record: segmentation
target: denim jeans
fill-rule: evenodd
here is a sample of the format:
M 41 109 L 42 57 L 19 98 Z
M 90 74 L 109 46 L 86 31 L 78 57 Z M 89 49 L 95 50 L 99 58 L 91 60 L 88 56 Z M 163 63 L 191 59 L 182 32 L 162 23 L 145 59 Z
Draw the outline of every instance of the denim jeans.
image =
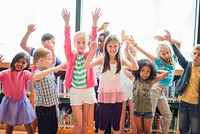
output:
M 36 112 L 38 120 L 38 128 L 39 134 L 57 134 L 58 124 L 58 122 L 56 110 L 56 106 L 55 105 L 51 107 L 46 107 L 40 106 L 36 107 Z
M 190 104 L 183 101 L 181 101 L 179 107 L 179 125 L 180 133 L 182 134 L 186 133 L 195 134 L 200 134 L 200 109 L 198 108 L 198 104 Z

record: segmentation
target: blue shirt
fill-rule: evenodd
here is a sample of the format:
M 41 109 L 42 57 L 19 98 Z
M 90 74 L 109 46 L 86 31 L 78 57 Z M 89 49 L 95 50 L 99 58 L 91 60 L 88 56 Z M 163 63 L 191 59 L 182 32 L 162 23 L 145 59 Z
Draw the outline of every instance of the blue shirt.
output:
M 167 76 L 163 79 L 158 82 L 159 85 L 164 86 L 172 86 L 173 80 L 174 79 L 175 65 L 171 65 L 166 63 L 167 62 L 163 62 L 163 60 L 159 57 L 157 57 L 155 61 L 155 63 L 157 67 L 158 70 L 163 70 L 168 71 L 168 76 Z M 177 57 L 174 55 L 173 54 L 174 61 L 177 62 Z
M 55 66 L 57 66 L 61 64 L 61 63 L 60 59 L 56 56 L 56 62 Z M 33 56 L 33 53 L 34 51 L 36 49 L 31 47 L 31 51 L 30 56 Z

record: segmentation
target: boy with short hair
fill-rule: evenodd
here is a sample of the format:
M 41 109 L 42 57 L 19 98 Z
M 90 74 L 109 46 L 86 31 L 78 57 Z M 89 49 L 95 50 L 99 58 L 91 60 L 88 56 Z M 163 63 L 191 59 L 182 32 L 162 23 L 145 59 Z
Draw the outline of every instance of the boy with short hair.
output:
M 36 30 L 35 25 L 36 24 L 29 24 L 28 27 L 28 29 L 21 41 L 20 45 L 22 48 L 23 49 L 31 55 L 29 56 L 33 56 L 34 51 L 35 49 L 34 47 L 30 47 L 27 43 L 29 37 L 31 33 L 35 31 Z M 49 51 L 51 47 L 52 47 L 54 51 L 55 43 L 55 37 L 50 33 L 45 33 L 47 34 L 43 34 L 41 40 L 42 45 L 43 47 L 49 49 Z M 56 61 L 55 66 L 57 66 L 61 64 L 62 63 L 58 57 L 56 57 Z
M 49 133 L 55 134 L 57 133 L 58 125 L 58 121 L 56 113 L 56 105 L 59 104 L 59 99 L 57 93 L 56 87 L 54 81 L 54 77 L 52 74 L 53 72 L 57 72 L 61 67 L 62 69 L 63 64 L 60 65 L 55 67 L 51 68 L 52 64 L 51 61 L 54 56 L 52 56 L 50 50 L 49 50 L 45 48 L 39 48 L 37 49 L 36 49 L 33 55 L 33 61 L 37 66 L 37 70 L 36 68 L 35 74 L 43 72 L 45 76 L 45 77 L 40 80 L 35 82 L 37 94 L 35 100 L 36 112 L 38 120 L 38 129 L 40 134 L 51 134 Z
M 180 133 L 187 133 L 198 134 L 200 131 L 200 44 L 196 45 L 193 50 L 192 53 L 192 62 L 187 61 L 180 51 L 180 50 L 175 43 L 171 40 L 169 31 L 168 33 L 167 31 L 167 36 L 165 36 L 169 41 L 172 47 L 175 54 L 178 58 L 178 61 L 181 66 L 184 70 L 184 71 L 181 77 L 180 77 L 175 90 L 176 95 L 179 95 L 178 100 L 180 101 L 179 108 L 179 127 Z

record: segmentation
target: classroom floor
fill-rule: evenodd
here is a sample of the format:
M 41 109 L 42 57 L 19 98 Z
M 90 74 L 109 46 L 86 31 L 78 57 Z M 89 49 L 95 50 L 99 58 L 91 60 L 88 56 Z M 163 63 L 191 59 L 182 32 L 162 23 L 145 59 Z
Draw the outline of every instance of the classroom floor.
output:
M 11 134 L 27 134 L 27 132 L 23 131 L 13 131 L 13 133 Z M 0 130 L 0 134 L 5 134 L 5 130 Z M 35 134 L 38 134 L 36 131 Z

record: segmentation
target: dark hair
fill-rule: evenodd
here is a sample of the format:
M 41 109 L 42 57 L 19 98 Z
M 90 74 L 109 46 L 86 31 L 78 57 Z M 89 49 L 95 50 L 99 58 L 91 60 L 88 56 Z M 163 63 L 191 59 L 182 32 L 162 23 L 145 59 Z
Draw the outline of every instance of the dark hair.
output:
M 98 41 L 99 39 L 102 35 L 105 39 L 106 38 L 108 34 L 104 32 L 102 33 L 98 36 L 98 38 L 99 36 Z
M 28 70 L 30 65 L 30 56 L 29 56 L 24 52 L 20 52 L 16 54 L 12 60 L 12 61 L 10 65 L 10 69 L 13 70 L 15 69 L 15 63 L 19 61 L 21 58 L 25 58 L 27 62 L 27 67 L 23 70 Z
M 134 75 L 136 80 L 139 79 L 140 79 L 140 73 L 141 69 L 145 66 L 148 66 L 150 69 L 150 76 L 146 79 L 148 80 L 152 80 L 156 78 L 156 70 L 157 70 L 154 62 L 153 62 L 148 59 L 141 59 L 137 61 L 139 68 L 138 70 L 134 71 L 132 71 L 133 75 Z
M 119 47 L 119 49 L 115 57 L 115 58 L 117 62 L 117 67 L 116 74 L 119 73 L 120 69 L 121 71 L 121 64 L 120 51 L 120 47 L 121 47 L 118 37 L 115 35 L 110 34 L 110 35 L 107 36 L 105 40 L 103 53 L 104 55 L 104 60 L 102 73 L 107 72 L 105 71 L 110 70 L 110 58 L 109 54 L 107 50 L 107 46 L 109 42 L 115 40 Z
M 47 33 L 43 35 L 41 39 L 41 41 L 44 41 L 49 40 L 53 38 L 55 38 L 51 33 Z

